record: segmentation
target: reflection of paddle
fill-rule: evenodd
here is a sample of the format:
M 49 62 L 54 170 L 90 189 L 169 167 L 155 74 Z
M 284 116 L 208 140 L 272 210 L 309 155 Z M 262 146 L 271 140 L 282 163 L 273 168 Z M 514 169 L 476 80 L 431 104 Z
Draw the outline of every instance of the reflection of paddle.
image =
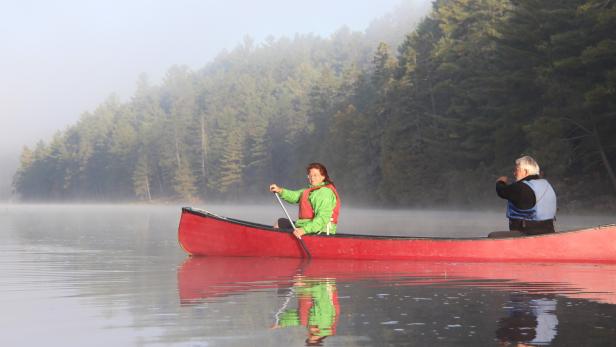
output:
M 279 193 L 274 193 L 284 212 L 291 224 L 291 225 L 295 231 L 296 228 L 289 214 L 283 204 L 278 194 Z M 306 254 L 308 258 L 311 258 L 311 255 L 300 236 L 296 238 L 299 242 L 302 248 Z
M 290 288 L 289 288 L 288 292 L 285 296 L 285 300 L 283 304 L 280 308 L 276 313 L 274 317 L 275 317 L 275 322 L 272 328 L 279 328 L 280 326 L 280 317 L 282 314 L 287 308 L 289 304 L 291 299 L 295 294 L 293 287 L 292 287 Z

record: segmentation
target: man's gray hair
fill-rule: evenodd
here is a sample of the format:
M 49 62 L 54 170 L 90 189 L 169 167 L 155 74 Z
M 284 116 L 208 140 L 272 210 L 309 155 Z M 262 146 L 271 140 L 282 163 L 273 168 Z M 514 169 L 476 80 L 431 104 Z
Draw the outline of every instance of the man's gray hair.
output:
M 527 170 L 529 176 L 530 175 L 539 175 L 540 173 L 540 168 L 536 160 L 529 156 L 522 156 L 515 161 L 516 166 L 521 167 L 519 168 Z

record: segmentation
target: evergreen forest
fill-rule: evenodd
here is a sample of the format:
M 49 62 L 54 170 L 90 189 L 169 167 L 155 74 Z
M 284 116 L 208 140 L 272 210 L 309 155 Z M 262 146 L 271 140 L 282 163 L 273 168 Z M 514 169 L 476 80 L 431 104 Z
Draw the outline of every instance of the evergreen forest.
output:
M 57 132 L 53 139 L 22 150 L 20 166 L 13 180 L 15 190 L 22 200 L 175 201 L 245 201 L 266 195 L 270 182 L 295 189 L 305 185 L 305 165 L 315 161 L 325 164 L 344 201 L 367 205 L 424 207 L 449 205 L 484 206 L 495 202 L 494 181 L 500 175 L 511 175 L 514 160 L 523 154 L 534 155 L 557 192 L 562 207 L 616 209 L 616 0 L 435 0 L 428 15 L 421 18 L 405 12 L 395 26 L 377 21 L 362 33 L 343 28 L 327 38 L 308 34 L 287 38 L 270 38 L 256 45 L 249 37 L 238 47 L 219 56 L 197 71 L 181 66 L 171 67 L 160 84 L 151 84 L 146 76 L 139 79 L 134 95 L 127 102 L 111 96 L 92 111 L 84 113 L 76 124 Z

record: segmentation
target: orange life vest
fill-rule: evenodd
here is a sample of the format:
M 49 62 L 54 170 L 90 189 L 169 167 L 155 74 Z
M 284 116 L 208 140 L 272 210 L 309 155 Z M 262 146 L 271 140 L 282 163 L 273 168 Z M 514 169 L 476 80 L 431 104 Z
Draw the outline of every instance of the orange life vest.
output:
M 340 199 L 336 189 L 334 185 L 330 184 L 326 184 L 326 185 L 314 187 L 309 188 L 303 191 L 302 195 L 299 202 L 299 219 L 314 219 L 314 210 L 308 198 L 311 192 L 318 189 L 326 187 L 332 190 L 336 197 L 336 204 L 330 221 L 334 223 L 334 224 L 338 224 L 338 220 L 340 205 Z

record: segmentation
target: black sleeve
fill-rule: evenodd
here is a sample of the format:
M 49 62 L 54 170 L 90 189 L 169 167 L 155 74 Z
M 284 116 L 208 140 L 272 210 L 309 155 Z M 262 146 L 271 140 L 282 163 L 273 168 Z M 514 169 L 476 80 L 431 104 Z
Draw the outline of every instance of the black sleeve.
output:
M 510 201 L 517 207 L 521 209 L 528 209 L 532 208 L 535 204 L 535 195 L 532 189 L 522 181 L 518 181 L 509 185 L 506 184 L 500 181 L 496 182 L 496 191 L 498 196 L 502 198 Z

